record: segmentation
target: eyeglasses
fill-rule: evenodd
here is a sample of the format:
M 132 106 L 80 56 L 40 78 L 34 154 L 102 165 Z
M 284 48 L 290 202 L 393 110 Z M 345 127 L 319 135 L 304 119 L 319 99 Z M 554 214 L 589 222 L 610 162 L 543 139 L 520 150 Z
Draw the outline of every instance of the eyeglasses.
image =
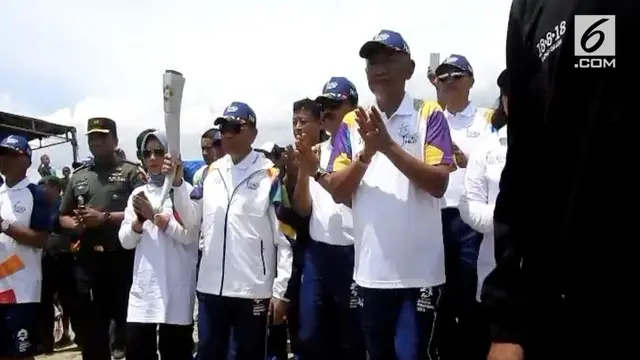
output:
M 244 125 L 244 123 L 233 121 L 227 121 L 219 125 L 219 130 L 222 134 L 229 133 L 237 134 L 241 132 Z
M 146 149 L 142 151 L 142 154 L 144 158 L 150 158 L 152 154 L 157 158 L 164 157 L 165 153 L 166 153 L 165 150 L 161 149 L 156 149 L 150 150 Z

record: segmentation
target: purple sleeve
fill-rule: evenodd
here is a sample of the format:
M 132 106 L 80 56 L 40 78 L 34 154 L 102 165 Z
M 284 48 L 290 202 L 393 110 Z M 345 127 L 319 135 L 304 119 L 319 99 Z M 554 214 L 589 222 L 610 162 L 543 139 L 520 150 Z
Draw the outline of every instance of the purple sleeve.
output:
M 453 147 L 449 127 L 443 112 L 439 110 L 435 110 L 429 115 L 425 139 L 424 152 L 424 161 L 429 165 L 454 165 L 453 152 Z
M 350 136 L 350 131 L 347 123 L 343 122 L 340 127 L 335 137 L 330 140 L 332 148 L 328 165 L 326 171 L 330 172 L 334 171 L 338 171 L 349 165 L 353 157 Z

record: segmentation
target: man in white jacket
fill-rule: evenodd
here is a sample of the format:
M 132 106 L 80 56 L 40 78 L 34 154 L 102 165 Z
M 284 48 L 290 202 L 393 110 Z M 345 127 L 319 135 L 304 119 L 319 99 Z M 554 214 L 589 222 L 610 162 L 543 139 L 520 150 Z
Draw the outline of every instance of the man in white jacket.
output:
M 222 360 L 231 359 L 254 360 L 264 360 L 267 323 L 272 320 L 274 324 L 282 323 L 286 307 L 285 294 L 292 267 L 292 247 L 280 229 L 275 210 L 280 202 L 280 187 L 277 168 L 261 153 L 254 151 L 251 147 L 257 134 L 255 113 L 246 103 L 234 102 L 225 109 L 223 116 L 215 120 L 222 134 L 222 147 L 226 155 L 212 164 L 208 175 L 201 186 L 197 186 L 191 193 L 179 178 L 174 184 L 174 206 L 187 228 L 190 222 L 200 225 L 204 244 L 197 285 L 199 305 L 198 326 L 199 337 L 198 354 L 203 359 Z M 165 171 L 171 171 L 174 166 L 169 156 L 165 164 Z

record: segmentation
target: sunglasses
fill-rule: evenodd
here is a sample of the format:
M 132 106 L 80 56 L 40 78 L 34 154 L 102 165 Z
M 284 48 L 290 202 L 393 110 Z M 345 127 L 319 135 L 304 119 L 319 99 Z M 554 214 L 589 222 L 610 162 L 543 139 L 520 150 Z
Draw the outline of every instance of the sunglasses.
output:
M 466 74 L 461 72 L 450 72 L 452 73 L 447 73 L 437 76 L 437 80 L 440 82 L 444 82 L 455 81 L 460 79 L 466 76 Z
M 165 150 L 161 149 L 157 149 L 149 150 L 146 149 L 142 151 L 142 154 L 144 158 L 150 158 L 152 154 L 157 158 L 162 157 L 166 154 Z
M 219 125 L 219 130 L 221 134 L 230 133 L 237 134 L 241 132 L 245 124 L 240 122 L 232 121 L 227 121 Z

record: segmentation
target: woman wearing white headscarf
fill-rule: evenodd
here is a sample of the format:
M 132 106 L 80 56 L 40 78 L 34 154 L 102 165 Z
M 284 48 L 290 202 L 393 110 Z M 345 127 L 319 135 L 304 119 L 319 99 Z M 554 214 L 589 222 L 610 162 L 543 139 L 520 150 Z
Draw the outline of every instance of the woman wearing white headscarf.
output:
M 171 197 L 164 202 L 160 211 L 156 212 L 150 204 L 158 202 L 164 180 L 161 170 L 167 148 L 167 140 L 163 132 L 157 131 L 146 135 L 142 142 L 141 151 L 144 164 L 149 174 L 149 183 L 135 189 L 129 199 L 119 234 L 120 241 L 125 249 L 135 249 L 135 260 L 133 272 L 133 282 L 129 296 L 127 320 L 127 338 L 126 359 L 131 360 L 140 360 L 157 359 L 158 351 L 162 359 L 186 360 L 192 358 L 192 324 L 195 295 L 197 252 L 197 230 L 185 229 L 173 209 Z

